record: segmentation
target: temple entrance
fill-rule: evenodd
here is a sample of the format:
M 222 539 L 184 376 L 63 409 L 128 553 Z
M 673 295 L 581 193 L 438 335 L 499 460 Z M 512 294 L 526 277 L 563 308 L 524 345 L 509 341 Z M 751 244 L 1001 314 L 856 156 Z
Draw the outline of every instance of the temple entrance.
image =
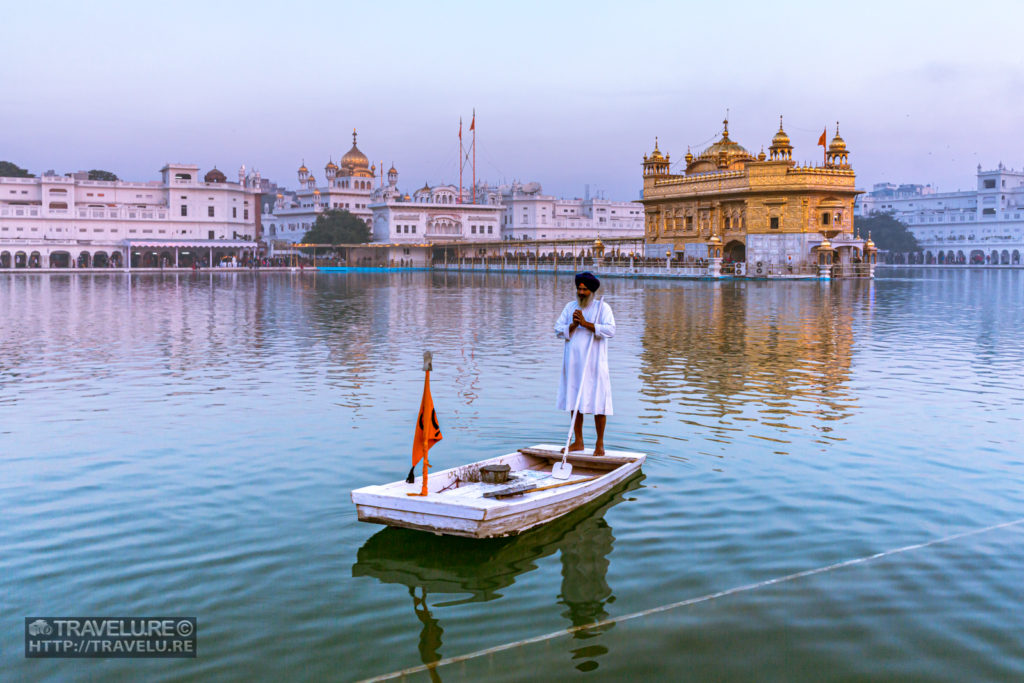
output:
M 727 243 L 723 251 L 724 260 L 727 262 L 745 262 L 746 258 L 745 251 L 745 244 L 737 240 L 734 240 Z

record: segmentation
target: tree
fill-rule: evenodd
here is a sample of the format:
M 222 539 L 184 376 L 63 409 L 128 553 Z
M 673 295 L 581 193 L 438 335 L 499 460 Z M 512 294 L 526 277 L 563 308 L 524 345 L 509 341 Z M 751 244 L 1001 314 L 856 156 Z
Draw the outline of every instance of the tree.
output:
M 0 177 L 35 177 L 33 174 L 11 162 L 7 161 L 0 161 Z
M 916 238 L 904 224 L 897 220 L 890 214 L 877 214 L 869 217 L 859 217 L 855 219 L 855 226 L 862 237 L 870 236 L 880 250 L 895 252 L 916 252 L 921 250 Z
M 118 181 L 119 177 L 115 174 L 108 171 L 96 169 L 88 170 L 88 179 L 98 181 Z
M 318 216 L 311 229 L 305 233 L 302 242 L 320 244 L 348 244 L 365 243 L 371 241 L 372 235 L 369 227 L 363 221 L 346 210 L 334 209 L 328 209 Z

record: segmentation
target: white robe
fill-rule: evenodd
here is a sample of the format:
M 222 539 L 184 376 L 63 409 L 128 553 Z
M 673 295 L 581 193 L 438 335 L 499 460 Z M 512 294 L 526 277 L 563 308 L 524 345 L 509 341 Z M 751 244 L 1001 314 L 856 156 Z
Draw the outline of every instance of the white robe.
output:
M 615 335 L 615 322 L 610 306 L 602 300 L 600 310 L 593 299 L 583 311 L 586 320 L 595 324 L 594 334 L 580 325 L 570 335 L 569 330 L 574 312 L 580 308 L 576 299 L 565 306 L 555 325 L 556 336 L 564 340 L 564 349 L 561 380 L 557 400 L 557 409 L 571 412 L 575 408 L 581 377 L 585 375 L 580 400 L 580 414 L 613 415 L 613 409 L 607 355 L 607 340 Z M 591 339 L 593 344 L 585 373 L 583 367 Z

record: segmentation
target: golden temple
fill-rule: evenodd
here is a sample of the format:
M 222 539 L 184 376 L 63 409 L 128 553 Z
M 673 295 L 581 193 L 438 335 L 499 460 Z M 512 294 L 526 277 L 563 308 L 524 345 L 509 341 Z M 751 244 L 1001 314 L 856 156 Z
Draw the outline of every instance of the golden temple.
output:
M 779 128 L 772 139 L 767 156 L 763 150 L 755 156 L 729 137 L 728 118 L 723 121 L 722 137 L 696 156 L 687 151 L 683 173 L 673 173 L 670 157 L 659 150 L 656 138 L 654 150 L 643 158 L 643 196 L 646 243 L 656 250 L 686 260 L 706 259 L 723 264 L 740 276 L 816 274 L 838 276 L 868 273 L 861 265 L 874 262 L 874 244 L 854 235 L 853 210 L 856 194 L 854 172 L 849 164 L 849 151 L 837 128 L 820 165 L 798 165 L 793 159 L 793 147 L 780 118 Z M 824 146 L 825 132 L 818 143 Z

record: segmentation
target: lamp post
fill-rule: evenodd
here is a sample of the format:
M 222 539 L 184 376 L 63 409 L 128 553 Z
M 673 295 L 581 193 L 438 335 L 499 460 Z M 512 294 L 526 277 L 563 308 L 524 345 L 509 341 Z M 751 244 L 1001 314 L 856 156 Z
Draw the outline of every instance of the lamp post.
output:
M 722 243 L 720 238 L 716 235 L 712 235 L 708 241 L 709 266 L 708 271 L 708 275 L 716 278 L 721 276 L 722 250 Z

